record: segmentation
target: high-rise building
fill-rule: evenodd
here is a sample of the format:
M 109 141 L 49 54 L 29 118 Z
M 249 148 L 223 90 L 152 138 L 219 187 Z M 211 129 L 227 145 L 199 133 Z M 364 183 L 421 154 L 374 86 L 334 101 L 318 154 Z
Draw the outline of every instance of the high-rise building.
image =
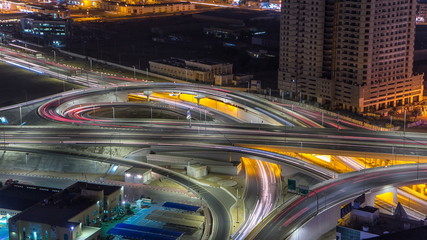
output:
M 417 17 L 421 17 L 423 19 L 417 19 L 417 21 L 424 22 L 425 22 L 425 19 L 427 19 L 427 1 L 419 1 L 417 4 L 417 12 L 416 10 Z
M 282 93 L 291 98 L 317 102 L 335 107 L 361 112 L 373 111 L 402 105 L 422 100 L 423 84 L 423 75 L 414 75 L 412 70 L 414 49 L 416 0 L 282 0 L 280 60 L 278 86 Z

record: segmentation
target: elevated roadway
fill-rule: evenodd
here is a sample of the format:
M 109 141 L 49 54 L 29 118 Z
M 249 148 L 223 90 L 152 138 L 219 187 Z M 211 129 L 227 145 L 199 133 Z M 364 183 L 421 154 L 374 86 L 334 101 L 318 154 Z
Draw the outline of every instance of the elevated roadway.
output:
M 399 165 L 383 168 L 373 168 L 339 175 L 337 178 L 325 181 L 312 187 L 307 196 L 300 196 L 296 197 L 288 204 L 276 209 L 256 227 L 247 239 L 287 239 L 295 231 L 316 215 L 344 201 L 358 196 L 369 191 L 386 186 L 401 186 L 422 183 L 427 180 L 427 164 L 417 164 Z
M 66 123 L 76 125 L 89 125 L 85 127 L 21 127 L 17 128 L 8 126 L 3 128 L 3 143 L 0 147 L 7 150 L 18 150 L 13 148 L 25 145 L 35 146 L 40 145 L 95 144 L 104 145 L 154 146 L 159 145 L 183 148 L 207 148 L 219 151 L 242 151 L 259 159 L 287 164 L 324 179 L 336 176 L 331 172 L 311 165 L 297 159 L 266 151 L 239 147 L 237 145 L 250 146 L 262 146 L 266 145 L 292 147 L 302 149 L 306 148 L 315 149 L 330 149 L 336 151 L 367 153 L 381 153 L 392 157 L 410 155 L 424 161 L 427 154 L 426 144 L 427 140 L 422 134 L 388 132 L 356 131 L 346 130 L 341 127 L 333 129 L 307 129 L 296 127 L 301 126 L 322 127 L 318 122 L 290 112 L 282 107 L 244 93 L 238 93 L 223 89 L 211 87 L 185 84 L 148 83 L 143 85 L 139 85 L 107 87 L 71 92 L 34 102 L 44 103 L 38 110 L 38 114 L 45 119 L 54 121 L 60 124 Z M 245 123 L 198 121 L 192 123 L 192 127 L 188 126 L 186 121 L 150 120 L 145 120 L 138 122 L 129 122 L 122 119 L 104 119 L 86 118 L 91 114 L 81 115 L 91 110 L 80 112 L 82 104 L 89 100 L 93 101 L 92 108 L 102 108 L 108 103 L 110 108 L 116 94 L 126 94 L 145 91 L 182 92 L 189 94 L 202 95 L 234 106 L 243 111 L 248 111 L 259 119 L 264 119 L 268 125 L 261 122 L 257 124 Z M 293 212 L 293 217 L 280 224 L 280 232 L 292 222 L 293 226 L 282 232 L 284 236 L 306 221 L 308 216 L 312 216 L 312 202 L 297 212 Z M 214 207 L 221 219 L 218 223 L 217 239 L 223 239 L 228 238 L 230 231 L 230 218 L 221 205 L 217 200 L 212 199 L 210 203 Z M 266 229 L 277 230 L 269 221 L 263 225 Z M 180 108 L 197 107 L 197 105 L 185 104 Z M 27 114 L 23 118 L 34 119 L 38 118 Z M 99 97 L 104 97 L 100 103 L 95 100 Z M 264 237 L 263 229 L 257 233 Z M 183 182 L 191 188 L 191 182 Z M 316 200 L 316 213 L 319 205 Z M 284 209 L 283 216 L 289 211 Z M 211 197 L 205 196 L 206 200 Z M 67 114 L 72 112 L 77 114 Z

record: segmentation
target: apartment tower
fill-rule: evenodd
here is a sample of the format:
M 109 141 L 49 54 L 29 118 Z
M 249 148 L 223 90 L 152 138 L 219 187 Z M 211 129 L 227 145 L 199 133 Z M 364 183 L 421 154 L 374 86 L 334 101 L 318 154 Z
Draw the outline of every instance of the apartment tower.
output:
M 278 86 L 285 96 L 295 99 L 313 101 L 335 107 L 360 112 L 374 111 L 403 105 L 422 100 L 423 86 L 423 75 L 415 75 L 412 70 L 414 49 L 416 0 L 282 0 L 280 60 Z

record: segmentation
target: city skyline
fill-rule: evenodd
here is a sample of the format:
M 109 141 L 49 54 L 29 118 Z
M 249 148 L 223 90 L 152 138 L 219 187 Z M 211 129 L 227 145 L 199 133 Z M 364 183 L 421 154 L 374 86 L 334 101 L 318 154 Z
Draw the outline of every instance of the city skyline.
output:
M 0 0 L 0 10 L 11 14 L 0 14 L 0 82 L 0 180 L 0 222 L 0 239 L 33 240 L 88 240 L 114 238 L 149 239 L 274 239 L 341 240 L 418 232 L 415 227 L 425 228 L 427 208 L 427 138 L 425 132 L 427 110 L 422 101 L 423 75 L 414 70 L 415 0 L 283 0 L 281 13 L 269 10 L 278 2 L 243 1 L 167 3 L 158 1 L 80 1 L 25 4 Z M 386 218 L 394 218 L 393 226 L 373 226 Z M 339 225 L 352 218 L 360 218 L 349 225 Z M 394 216 L 384 216 L 383 212 L 394 211 Z M 38 13 L 31 16 L 18 11 Z

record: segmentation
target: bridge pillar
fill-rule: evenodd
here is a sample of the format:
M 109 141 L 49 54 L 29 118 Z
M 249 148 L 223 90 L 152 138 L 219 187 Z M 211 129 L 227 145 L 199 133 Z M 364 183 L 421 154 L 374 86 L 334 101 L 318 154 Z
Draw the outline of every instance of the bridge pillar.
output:
M 336 228 L 337 221 L 340 217 L 341 206 L 349 203 L 350 201 L 347 200 L 338 204 L 338 205 L 320 213 L 314 217 L 302 227 L 293 233 L 287 240 L 298 240 L 317 239 L 332 229 Z

